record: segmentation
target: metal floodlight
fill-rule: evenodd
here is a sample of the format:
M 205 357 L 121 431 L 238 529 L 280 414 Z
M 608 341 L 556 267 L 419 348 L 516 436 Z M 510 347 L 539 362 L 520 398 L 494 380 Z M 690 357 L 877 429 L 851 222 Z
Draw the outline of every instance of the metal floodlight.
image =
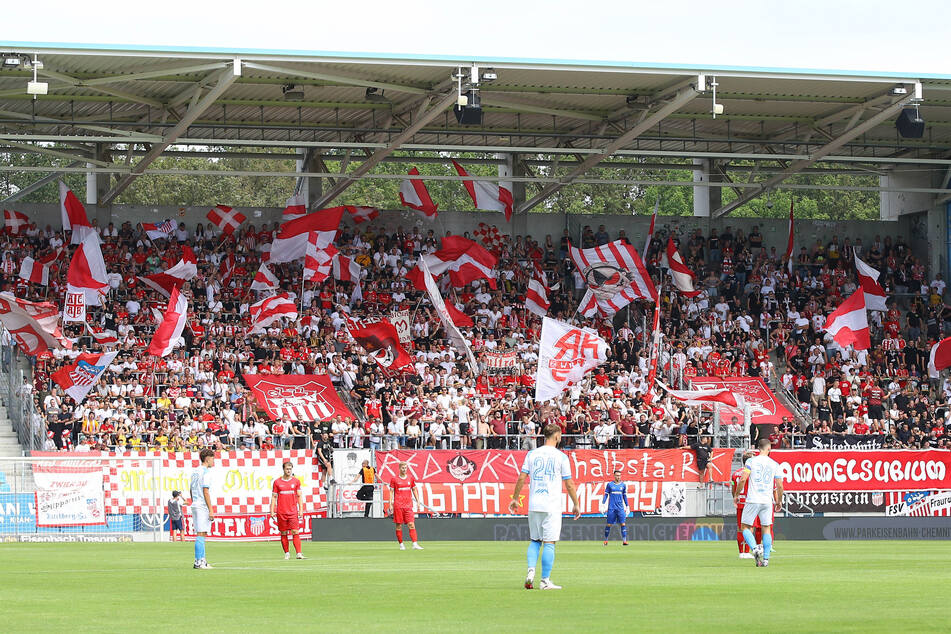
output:
M 287 84 L 282 86 L 283 97 L 287 101 L 302 101 L 304 98 L 304 91 L 302 87 L 294 84 Z
M 30 81 L 27 85 L 27 94 L 35 96 L 40 95 L 48 95 L 48 88 L 49 84 L 46 82 L 34 81 Z
M 384 90 L 374 87 L 367 87 L 365 93 L 365 100 L 368 101 L 378 103 L 389 103 L 389 101 L 384 95 Z

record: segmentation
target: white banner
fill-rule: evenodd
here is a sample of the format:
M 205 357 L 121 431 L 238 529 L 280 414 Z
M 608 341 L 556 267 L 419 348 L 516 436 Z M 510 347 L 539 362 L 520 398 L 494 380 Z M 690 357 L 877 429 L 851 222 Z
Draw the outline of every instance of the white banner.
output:
M 419 262 L 428 295 L 442 323 L 448 338 L 457 351 L 466 355 L 470 367 L 474 374 L 479 374 L 479 367 L 468 343 L 453 322 L 443 299 L 424 259 L 420 258 Z
M 66 291 L 63 316 L 63 322 L 86 322 L 86 310 L 85 297 L 83 292 L 76 292 Z
M 535 400 L 541 402 L 558 396 L 570 384 L 580 381 L 586 373 L 606 361 L 608 345 L 594 330 L 576 327 L 561 321 L 546 317 L 543 321 L 539 351 L 538 368 L 536 374 L 536 387 Z
M 59 462 L 38 462 L 33 464 L 33 474 L 36 487 L 36 526 L 41 527 L 88 526 L 106 525 L 106 520 L 103 489 L 103 473 L 101 464 L 91 461 L 63 461 Z
M 396 329 L 399 336 L 399 343 L 404 344 L 412 343 L 413 338 L 411 332 L 411 318 L 410 311 L 406 310 L 392 311 L 387 318 Z

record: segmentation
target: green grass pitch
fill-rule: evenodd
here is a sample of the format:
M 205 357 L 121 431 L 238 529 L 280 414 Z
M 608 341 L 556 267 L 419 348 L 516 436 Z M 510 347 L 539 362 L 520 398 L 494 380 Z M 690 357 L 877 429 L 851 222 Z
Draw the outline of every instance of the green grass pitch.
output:
M 395 543 L 305 543 L 306 561 L 284 561 L 279 543 L 208 543 L 207 555 L 215 570 L 192 570 L 192 544 L 5 544 L 0 546 L 2 631 L 217 632 L 302 631 L 592 631 L 797 631 L 948 631 L 944 592 L 951 580 L 951 542 L 779 542 L 769 568 L 757 569 L 750 560 L 738 560 L 734 542 L 635 542 L 624 548 L 617 542 L 563 542 L 558 545 L 553 580 L 565 588 L 559 591 L 523 590 L 526 544 L 511 542 L 423 542 L 424 551 L 399 551 Z

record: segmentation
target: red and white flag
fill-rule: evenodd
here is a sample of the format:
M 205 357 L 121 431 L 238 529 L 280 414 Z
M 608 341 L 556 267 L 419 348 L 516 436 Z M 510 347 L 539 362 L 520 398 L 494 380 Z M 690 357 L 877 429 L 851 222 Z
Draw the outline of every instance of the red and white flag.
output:
M 71 244 L 79 244 L 87 234 L 97 235 L 89 221 L 84 206 L 64 182 L 59 181 L 62 224 L 64 231 L 72 231 Z
M 97 332 L 92 329 L 87 321 L 85 325 L 88 333 L 97 345 L 107 346 L 116 345 L 119 341 L 116 331 L 105 329 L 100 332 Z M 159 324 L 161 321 L 161 313 L 159 313 L 160 318 L 156 320 Z
M 401 345 L 397 331 L 391 322 L 384 318 L 371 323 L 358 322 L 348 317 L 346 321 L 348 332 L 357 344 L 361 346 L 376 361 L 385 372 L 406 371 L 415 373 L 413 359 Z
M 50 375 L 51 379 L 59 385 L 77 404 L 82 403 L 94 385 L 101 377 L 118 354 L 117 350 L 103 353 L 81 353 L 72 364 L 66 365 Z
M 528 285 L 525 300 L 525 306 L 527 310 L 540 317 L 545 317 L 551 305 L 548 296 L 549 289 L 538 279 L 532 278 Z
M 18 276 L 22 279 L 32 283 L 43 285 L 48 285 L 49 281 L 49 271 L 51 264 L 57 260 L 64 250 L 62 247 L 36 259 L 28 256 L 24 258 L 21 264 Z
M 290 262 L 305 257 L 311 232 L 317 232 L 315 247 L 319 249 L 325 249 L 333 243 L 336 237 L 344 209 L 343 205 L 317 211 L 296 219 L 288 221 L 283 223 L 271 245 L 269 261 L 276 263 Z
M 743 405 L 742 401 L 742 397 L 737 397 L 732 391 L 727 388 L 723 388 L 707 390 L 675 390 L 670 388 L 658 380 L 657 382 L 671 397 L 683 403 L 688 406 L 696 406 L 711 405 L 718 403 L 738 409 L 742 409 Z
M 197 274 L 197 259 L 191 247 L 185 245 L 183 249 L 183 256 L 177 264 L 161 273 L 138 277 L 143 283 L 166 297 L 170 297 L 172 289 L 176 287 L 181 287 L 184 282 L 193 279 Z
M 474 327 L 474 322 L 471 317 L 470 317 L 457 307 L 453 301 L 445 301 L 444 303 L 447 311 L 454 325 L 458 327 Z
M 186 297 L 180 293 L 179 288 L 175 287 L 171 293 L 170 299 L 162 320 L 156 329 L 148 349 L 148 354 L 159 357 L 167 356 L 179 341 L 187 321 L 188 311 L 188 302 Z
M 24 214 L 16 211 L 4 210 L 3 213 L 6 232 L 13 235 L 18 235 L 29 225 L 30 221 L 28 217 Z
M 263 332 L 267 327 L 283 318 L 295 321 L 299 318 L 296 305 L 286 292 L 263 299 L 253 304 L 249 308 L 251 319 L 251 333 L 258 333 Z
M 864 294 L 865 303 L 867 310 L 887 312 L 886 301 L 887 297 L 884 290 L 878 282 L 880 272 L 867 264 L 854 253 L 854 259 L 860 287 Z
M 542 326 L 535 386 L 535 401 L 542 402 L 557 397 L 571 384 L 580 381 L 584 375 L 607 360 L 608 345 L 594 330 L 576 327 L 558 320 L 545 317 Z
M 225 205 L 218 205 L 210 210 L 206 216 L 208 220 L 214 224 L 227 236 L 233 236 L 234 233 L 246 219 L 244 215 L 230 207 Z
M 660 350 L 661 332 L 659 326 L 661 296 L 658 294 L 655 301 L 652 324 L 651 337 L 651 343 L 649 351 L 649 355 L 647 385 L 647 390 L 642 398 L 649 406 L 655 399 L 654 385 Z
M 150 240 L 169 239 L 170 235 L 176 230 L 176 224 L 168 218 L 163 223 L 150 223 L 142 222 L 142 227 Z
M 506 221 L 510 221 L 513 211 L 513 196 L 510 190 L 498 184 L 482 181 L 465 180 L 463 183 L 476 209 L 495 211 L 500 211 L 504 213 Z M 465 178 L 470 176 L 457 161 L 451 160 L 459 176 Z
M 938 378 L 941 371 L 951 366 L 951 336 L 938 342 L 931 348 L 928 366 L 929 376 L 932 378 Z
M 282 213 L 281 221 L 284 222 L 296 219 L 307 215 L 307 203 L 306 196 L 301 192 L 297 192 L 287 200 L 285 209 Z
M 870 334 L 863 290 L 859 288 L 833 312 L 828 317 L 824 329 L 832 335 L 834 340 L 843 348 L 851 344 L 857 350 L 867 349 L 871 347 Z
M 423 286 L 441 322 L 449 340 L 455 349 L 466 357 L 470 368 L 475 375 L 479 375 L 479 367 L 468 341 L 464 338 L 453 320 L 452 315 L 446 306 L 446 302 L 441 295 L 434 279 L 424 259 L 419 264 L 423 282 Z
M 669 237 L 666 252 L 666 258 L 668 267 L 675 286 L 681 294 L 687 297 L 695 297 L 700 294 L 700 291 L 694 289 L 693 282 L 696 276 L 685 264 L 674 244 L 672 237 Z
M 54 304 L 47 302 L 36 303 L 17 298 L 9 293 L 0 293 L 0 321 L 15 340 L 19 348 L 29 356 L 35 356 L 50 349 L 70 349 L 73 343 L 63 335 L 58 324 L 60 315 L 59 310 Z
M 654 301 L 657 295 L 654 285 L 637 251 L 631 245 L 619 240 L 605 245 L 586 249 L 578 249 L 569 243 L 569 253 L 572 260 L 586 282 L 588 289 L 577 311 L 589 317 L 600 311 L 605 316 L 613 315 L 635 299 L 646 299 Z
M 786 252 L 787 266 L 790 276 L 792 276 L 793 270 L 794 231 L 794 216 L 793 211 L 794 207 L 794 203 L 791 199 L 789 214 L 788 229 L 788 239 Z
M 272 273 L 266 264 L 262 263 L 259 268 L 250 286 L 251 290 L 263 291 L 274 290 L 280 286 L 280 282 L 276 275 Z
M 655 228 L 655 224 L 659 208 L 660 196 L 658 195 L 655 200 L 655 204 L 644 246 L 643 252 L 647 258 L 649 248 Z
M 98 237 L 94 232 L 87 232 L 73 254 L 67 274 L 67 293 L 83 293 L 85 306 L 100 306 L 102 297 L 108 292 L 109 285 L 108 276 Z
M 376 218 L 381 214 L 378 208 L 366 206 L 357 206 L 347 205 L 345 208 L 353 220 L 355 224 L 360 224 L 364 222 L 370 221 Z
M 333 260 L 333 275 L 337 280 L 351 282 L 360 285 L 362 274 L 362 267 L 353 259 L 344 255 L 337 253 Z
M 491 288 L 496 289 L 497 273 L 495 269 L 498 259 L 483 247 L 471 240 L 454 235 L 442 238 L 442 248 L 437 252 L 422 257 L 420 263 L 425 262 L 430 272 L 434 277 L 448 272 L 451 284 L 456 287 L 462 287 L 478 279 L 487 279 Z M 421 269 L 418 264 L 407 276 L 417 289 L 424 290 L 425 286 L 422 280 Z
M 305 254 L 304 263 L 303 280 L 308 281 L 321 282 L 330 276 L 332 269 L 333 261 L 339 251 L 332 244 L 324 249 L 319 249 L 317 245 L 319 238 L 318 232 L 313 232 L 309 235 L 307 249 Z
M 236 268 L 236 258 L 234 252 L 229 252 L 220 262 L 218 270 L 222 286 L 227 286 L 230 282 Z
M 438 205 L 434 204 L 422 179 L 412 177 L 419 176 L 419 172 L 416 167 L 412 167 L 408 172 L 409 178 L 402 181 L 400 188 L 399 196 L 402 206 L 417 210 L 421 212 L 429 218 L 433 218 L 437 217 L 437 213 Z

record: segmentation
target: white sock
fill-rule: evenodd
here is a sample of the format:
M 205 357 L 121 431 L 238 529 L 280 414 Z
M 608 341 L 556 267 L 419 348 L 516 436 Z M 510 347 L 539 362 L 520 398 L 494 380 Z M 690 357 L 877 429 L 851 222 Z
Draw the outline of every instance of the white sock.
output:
M 528 568 L 527 573 L 527 577 L 530 578 L 534 578 L 535 574 L 535 568 Z

